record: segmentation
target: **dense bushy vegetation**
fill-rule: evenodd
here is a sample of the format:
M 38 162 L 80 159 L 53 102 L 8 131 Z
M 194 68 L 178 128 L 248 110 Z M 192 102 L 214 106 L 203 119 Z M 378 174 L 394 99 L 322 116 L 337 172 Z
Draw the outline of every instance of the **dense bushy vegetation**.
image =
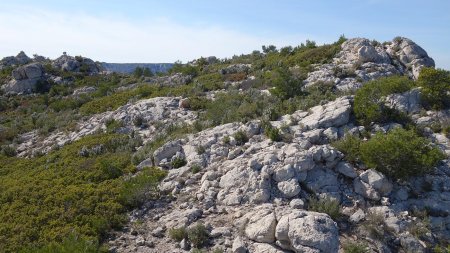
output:
M 423 102 L 425 107 L 430 108 L 437 109 L 441 109 L 450 107 L 450 72 L 443 70 L 431 68 L 423 68 L 420 73 L 418 80 L 418 85 L 422 87 L 422 96 Z
M 430 141 L 425 138 L 420 136 L 414 130 L 406 130 L 401 128 L 397 128 L 385 134 L 379 133 L 372 137 L 367 141 L 363 142 L 359 138 L 349 135 L 339 141 L 334 143 L 335 147 L 345 154 L 346 159 L 352 162 L 361 161 L 367 166 L 375 169 L 389 176 L 396 178 L 405 178 L 420 175 L 430 171 L 440 161 L 446 157 L 441 150 L 431 145 Z
M 367 83 L 360 89 L 356 93 L 354 104 L 354 113 L 360 123 L 367 126 L 373 122 L 378 123 L 383 123 L 393 121 L 402 123 L 406 123 L 407 120 L 405 115 L 403 115 L 397 111 L 386 106 L 384 101 L 384 97 L 391 94 L 404 92 L 409 90 L 414 86 L 414 82 L 406 77 L 402 76 L 394 76 L 378 79 Z
M 429 171 L 441 160 L 446 156 L 436 147 L 432 147 L 430 141 L 423 137 L 418 136 L 413 130 L 406 130 L 398 128 L 386 134 L 377 134 L 368 141 L 362 143 L 360 147 L 361 159 L 368 167 L 372 167 L 385 174 L 397 178 L 406 178 L 412 176 L 421 175 Z
M 126 219 L 124 213 L 127 207 L 135 207 L 144 199 L 154 197 L 155 191 L 154 184 L 166 174 L 154 169 L 145 171 L 128 181 L 124 180 L 127 174 L 134 173 L 135 169 L 131 162 L 131 152 L 134 148 L 134 141 L 128 136 L 109 134 L 105 135 L 90 136 L 64 147 L 45 156 L 31 159 L 0 157 L 0 179 L 1 183 L 0 188 L 0 244 L 5 252 L 14 252 L 23 247 L 38 247 L 53 242 L 61 242 L 68 236 L 75 235 L 95 243 L 110 229 L 120 227 Z M 83 150 L 95 149 L 99 152 L 93 152 L 86 156 L 79 152 Z M 50 244 L 47 250 L 64 246 L 56 244 Z

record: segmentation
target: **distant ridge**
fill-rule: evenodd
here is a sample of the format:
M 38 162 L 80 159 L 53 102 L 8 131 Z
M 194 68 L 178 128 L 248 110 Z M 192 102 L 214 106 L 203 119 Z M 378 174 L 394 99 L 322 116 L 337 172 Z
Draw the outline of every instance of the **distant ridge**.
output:
M 108 71 L 122 73 L 127 73 L 127 74 L 131 73 L 138 67 L 145 68 L 149 68 L 153 73 L 160 72 L 167 72 L 173 65 L 173 63 L 109 63 L 103 62 L 101 63 L 103 67 L 106 71 Z

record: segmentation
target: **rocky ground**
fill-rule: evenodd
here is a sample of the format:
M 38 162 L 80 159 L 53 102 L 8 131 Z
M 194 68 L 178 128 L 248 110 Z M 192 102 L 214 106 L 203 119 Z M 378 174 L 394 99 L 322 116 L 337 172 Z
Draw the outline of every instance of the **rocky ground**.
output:
M 429 174 L 401 181 L 395 181 L 372 169 L 353 165 L 331 143 L 349 134 L 363 138 L 378 132 L 387 132 L 402 125 L 396 123 L 374 124 L 369 127 L 358 125 L 353 114 L 353 96 L 344 96 L 303 111 L 297 111 L 270 123 L 282 133 L 283 141 L 271 141 L 263 132 L 263 123 L 257 120 L 246 123 L 231 123 L 218 126 L 165 143 L 140 164 L 138 168 L 153 165 L 167 170 L 169 175 L 158 185 L 163 197 L 155 201 L 147 201 L 142 207 L 129 214 L 130 221 L 124 230 L 112 233 L 107 243 L 110 252 L 193 252 L 194 245 L 184 239 L 180 243 L 171 238 L 170 231 L 177 228 L 192 228 L 202 223 L 210 234 L 206 247 L 211 252 L 230 252 L 234 253 L 255 252 L 273 253 L 290 252 L 318 253 L 323 252 L 342 252 L 346 242 L 362 242 L 373 252 L 430 252 L 426 245 L 441 241 L 450 241 L 450 159 L 444 160 Z M 399 37 L 390 42 L 382 44 L 363 39 L 350 39 L 342 44 L 342 50 L 331 63 L 316 65 L 304 82 L 306 87 L 322 83 L 331 83 L 339 90 L 356 90 L 369 81 L 382 77 L 400 74 L 416 79 L 422 67 L 434 67 L 434 62 L 423 49 L 409 39 Z M 122 122 L 117 132 L 140 135 L 144 143 L 152 140 L 165 126 L 191 124 L 198 118 L 197 112 L 190 111 L 183 97 L 159 97 L 131 102 L 115 110 L 94 115 L 79 122 L 73 132 L 55 132 L 46 137 L 39 137 L 36 131 L 22 134 L 17 149 L 18 156 L 27 157 L 48 152 L 87 135 L 106 130 L 108 121 Z M 428 127 L 434 123 L 450 125 L 450 110 L 433 111 L 424 109 L 421 104 L 421 89 L 417 88 L 400 94 L 392 94 L 385 98 L 385 105 L 408 114 L 414 123 L 424 127 L 425 135 L 446 154 L 450 156 L 450 141 L 445 134 L 435 133 Z M 1 66 L 23 65 L 13 70 L 12 79 L 2 87 L 5 93 L 18 94 L 30 93 L 41 80 L 52 78 L 45 70 L 40 58 L 31 59 L 22 54 L 2 60 Z M 90 59 L 64 55 L 52 62 L 53 67 L 63 70 L 98 72 L 102 70 Z M 339 202 L 341 215 L 336 217 L 310 210 L 310 200 L 314 196 Z M 191 81 L 189 76 L 176 75 L 150 78 L 147 82 L 170 86 L 183 85 Z M 247 73 L 252 67 L 248 64 L 236 64 L 219 70 L 221 74 Z M 423 209 L 427 211 L 428 228 L 418 240 L 413 231 L 421 227 L 420 213 Z M 370 233 L 371 229 L 382 229 L 384 238 L 374 238 Z M 75 91 L 75 95 L 91 91 L 89 86 Z M 173 165 L 176 160 L 185 160 L 186 164 L 178 168 Z
M 286 121 L 271 122 L 293 137 L 290 142 L 273 142 L 263 135 L 258 121 L 245 124 L 232 123 L 207 130 L 166 144 L 154 153 L 156 164 L 169 170 L 169 174 L 160 185 L 160 190 L 173 197 L 159 201 L 148 203 L 145 208 L 131 214 L 131 224 L 126 232 L 118 234 L 110 243 L 111 249 L 120 252 L 184 252 L 191 247 L 184 242 L 178 244 L 169 238 L 168 230 L 179 227 L 188 227 L 199 222 L 205 223 L 211 234 L 210 246 L 229 252 L 317 252 L 337 252 L 344 241 L 358 238 L 366 242 L 374 252 L 392 252 L 411 250 L 410 252 L 425 252 L 425 244 L 411 235 L 410 228 L 417 218 L 413 216 L 414 210 L 429 209 L 431 230 L 426 239 L 432 241 L 438 236 L 445 240 L 450 240 L 450 161 L 445 161 L 431 174 L 405 182 L 394 182 L 375 170 L 354 167 L 343 159 L 343 155 L 328 143 L 347 134 L 360 135 L 364 127 L 354 125 L 351 114 L 352 97 L 341 97 L 335 101 L 311 109 L 307 112 L 299 111 L 285 117 Z M 384 242 L 371 240 L 365 233 L 351 230 L 362 224 L 371 213 L 381 214 L 387 227 L 396 236 Z M 326 214 L 307 211 L 306 202 L 310 196 L 330 197 L 339 200 L 346 218 L 334 221 Z M 449 140 L 444 136 L 433 133 L 430 137 L 449 154 Z M 239 131 L 245 132 L 250 141 L 239 147 L 232 135 Z M 170 167 L 170 161 L 179 156 L 187 160 L 186 166 L 176 169 Z M 373 131 L 385 131 L 398 125 L 389 124 L 373 127 Z M 193 174 L 191 168 L 195 165 L 201 166 L 200 172 Z M 423 185 L 429 185 L 429 189 L 424 189 Z

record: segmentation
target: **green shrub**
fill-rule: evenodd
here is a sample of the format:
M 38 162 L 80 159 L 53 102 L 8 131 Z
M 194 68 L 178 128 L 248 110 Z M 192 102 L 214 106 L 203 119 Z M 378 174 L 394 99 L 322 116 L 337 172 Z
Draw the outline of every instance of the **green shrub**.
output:
M 448 246 L 437 246 L 433 249 L 433 253 L 450 253 L 450 245 L 446 245 Z
M 191 75 L 192 77 L 196 77 L 199 73 L 199 68 L 196 66 L 195 66 L 188 64 L 183 64 L 180 62 L 175 62 L 175 63 L 169 71 L 170 74 L 179 73 L 181 73 L 185 75 Z
M 268 122 L 264 124 L 264 132 L 267 137 L 273 141 L 277 142 L 282 140 L 282 135 L 281 137 L 280 131 L 279 129 L 275 127 L 275 128 L 269 123 L 271 122 Z
M 197 154 L 199 154 L 200 155 L 205 153 L 206 151 L 205 147 L 200 145 L 201 146 L 197 146 L 196 149 Z
M 4 252 L 17 252 L 24 248 L 31 247 L 41 248 L 50 243 L 63 243 L 64 239 L 74 233 L 78 235 L 80 239 L 97 242 L 111 229 L 121 227 L 126 220 L 125 214 L 126 210 L 119 197 L 125 184 L 121 175 L 132 173 L 135 169 L 131 164 L 130 151 L 121 151 L 129 140 L 127 136 L 113 134 L 109 135 L 90 135 L 43 156 L 26 159 L 22 158 L 0 156 L 0 202 L 0 244 Z M 104 152 L 97 155 L 86 157 L 78 155 L 83 146 L 90 150 L 99 145 L 104 145 Z
M 122 204 L 130 208 L 140 207 L 146 201 L 157 198 L 159 196 L 159 192 L 157 186 L 160 180 L 161 180 L 166 176 L 167 172 L 154 167 L 152 168 L 147 168 L 142 171 L 135 176 L 124 182 L 119 197 Z
M 134 126 L 139 127 L 141 127 L 143 125 L 144 121 L 144 120 L 143 116 L 140 115 L 136 116 L 133 120 L 133 122 Z
M 275 72 L 271 81 L 274 87 L 269 91 L 274 95 L 282 99 L 288 99 L 296 96 L 302 94 L 302 81 L 304 80 L 294 78 L 288 68 L 277 68 Z
M 201 166 L 197 165 L 193 165 L 191 168 L 191 172 L 194 174 L 195 174 L 201 171 L 202 167 L 201 169 Z
M 14 157 L 17 153 L 15 148 L 10 145 L 5 145 L 0 147 L 0 154 L 8 157 Z
M 445 158 L 445 154 L 437 148 L 431 146 L 430 141 L 425 138 L 418 136 L 414 131 L 397 128 L 386 134 L 379 133 L 366 142 L 362 143 L 360 147 L 361 159 L 366 165 L 394 178 L 408 178 L 406 177 L 421 175 L 428 172 L 441 160 Z
M 349 241 L 344 243 L 343 244 L 344 253 L 368 253 L 370 252 L 366 243 L 353 242 Z
M 230 137 L 228 136 L 224 136 L 223 141 L 224 144 L 229 144 L 230 142 Z
M 40 248 L 28 248 L 20 251 L 20 253 L 72 253 L 76 252 L 83 253 L 104 253 L 108 252 L 106 248 L 100 247 L 97 241 L 91 241 L 72 235 L 66 238 L 61 242 L 52 242 L 45 246 Z
M 171 163 L 172 167 L 175 168 L 179 168 L 187 164 L 187 162 L 184 158 L 178 157 L 176 157 Z
M 187 238 L 187 231 L 185 227 L 181 227 L 179 228 L 173 228 L 169 229 L 169 237 L 174 240 L 178 242 L 180 242 L 184 239 Z
M 423 68 L 420 73 L 417 84 L 422 87 L 422 98 L 424 106 L 428 108 L 441 109 L 445 108 L 450 106 L 450 72 L 445 70 L 430 68 Z
M 216 72 L 216 73 L 207 74 L 199 76 L 195 80 L 196 87 L 200 88 L 200 90 L 205 91 L 211 91 L 221 89 L 225 88 L 224 87 L 224 78 L 221 74 Z
M 340 204 L 338 200 L 331 198 L 327 197 L 325 198 L 320 198 L 310 197 L 308 201 L 308 210 L 327 214 L 334 220 L 340 217 L 341 216 L 340 211 Z
M 195 248 L 200 248 L 205 245 L 208 241 L 209 237 L 209 233 L 205 226 L 201 223 L 197 223 L 193 228 L 188 229 L 187 234 L 188 240 L 192 243 Z
M 112 118 L 108 119 L 107 119 L 105 123 L 107 133 L 113 133 L 117 131 L 117 130 L 123 126 L 123 122 L 116 120 Z
M 340 151 L 345 155 L 345 159 L 349 162 L 354 163 L 358 162 L 360 155 L 360 150 L 361 140 L 357 137 L 353 135 L 349 134 L 346 134 L 343 138 L 332 143 L 332 146 L 339 150 Z
M 413 86 L 413 82 L 406 77 L 396 76 L 382 78 L 368 82 L 360 89 L 356 93 L 354 101 L 354 112 L 357 119 L 360 123 L 367 126 L 374 122 L 379 123 L 383 123 L 391 121 L 394 121 L 402 123 L 406 123 L 405 116 L 395 110 L 385 106 L 383 97 L 395 93 L 401 93 L 410 90 Z
M 245 132 L 241 131 L 237 131 L 233 136 L 236 141 L 236 145 L 241 146 L 245 144 L 249 140 Z
M 390 232 L 390 229 L 386 226 L 385 221 L 385 217 L 383 213 L 379 212 L 368 212 L 365 218 L 365 220 L 361 225 L 362 228 L 371 236 L 378 239 L 383 239 L 383 238 L 385 234 L 386 233 Z

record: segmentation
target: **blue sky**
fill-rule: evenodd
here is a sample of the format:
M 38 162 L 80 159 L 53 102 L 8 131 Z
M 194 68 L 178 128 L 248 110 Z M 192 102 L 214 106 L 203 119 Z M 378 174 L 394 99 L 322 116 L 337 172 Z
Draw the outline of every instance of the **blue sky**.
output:
M 111 62 L 173 62 L 177 60 L 187 61 L 202 56 L 215 55 L 221 57 L 229 57 L 235 54 L 248 53 L 255 49 L 260 49 L 261 45 L 274 44 L 278 46 L 297 45 L 307 39 L 314 40 L 320 44 L 335 42 L 341 33 L 348 37 L 364 37 L 381 41 L 391 40 L 398 35 L 408 37 L 423 47 L 436 62 L 437 67 L 450 69 L 450 0 L 430 0 L 426 1 L 410 0 L 339 0 L 305 1 L 301 0 L 255 1 L 232 0 L 222 1 L 193 0 L 137 1 L 98 0 L 58 1 L 53 0 L 33 1 L 27 0 L 6 1 L 0 0 L 0 56 L 13 55 L 22 50 L 31 55 L 35 53 L 55 58 L 65 51 L 72 55 L 83 55 L 97 60 Z

